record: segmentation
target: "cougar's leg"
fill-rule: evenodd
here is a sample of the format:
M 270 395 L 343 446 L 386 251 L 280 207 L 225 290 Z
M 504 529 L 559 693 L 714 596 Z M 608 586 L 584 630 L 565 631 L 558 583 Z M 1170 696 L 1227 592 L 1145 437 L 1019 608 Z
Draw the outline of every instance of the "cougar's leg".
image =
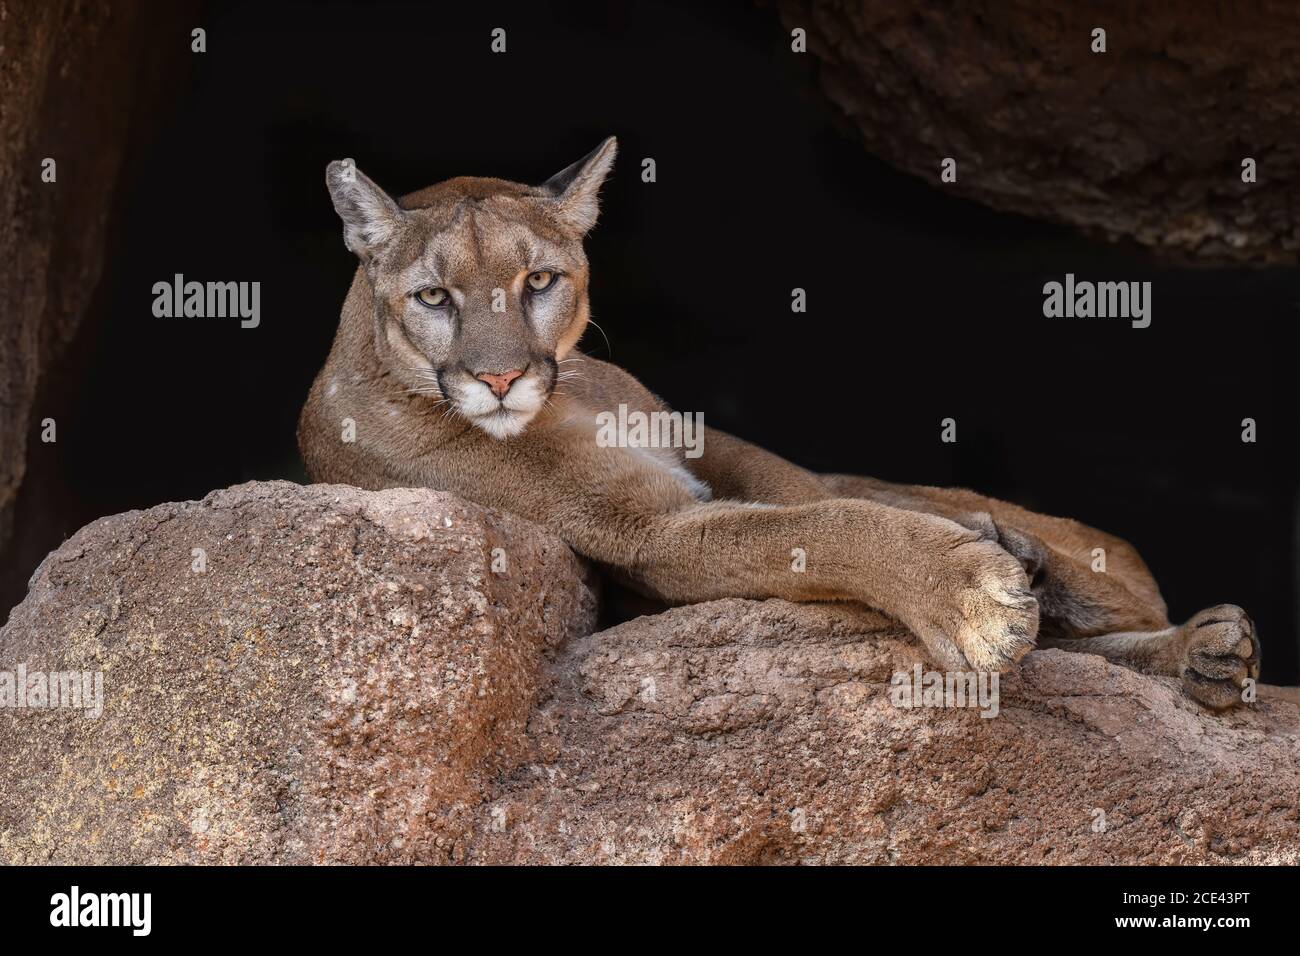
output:
M 1075 521 L 1043 515 L 964 490 L 900 485 L 853 476 L 827 475 L 822 479 L 834 493 L 873 500 L 895 507 L 934 513 L 986 534 L 1023 563 L 1040 610 L 1039 646 L 1096 654 L 1140 672 L 1181 677 L 1186 693 L 1214 710 L 1240 705 L 1245 681 L 1259 678 L 1260 645 L 1252 620 L 1236 605 L 1221 605 L 1201 611 L 1179 627 L 1172 625 L 1155 580 L 1136 550 L 1123 540 Z M 1300 690 L 1265 686 L 1262 695 L 1300 701 Z
M 1178 627 L 1168 624 L 1163 600 L 1156 606 L 1139 597 L 1145 590 L 1139 577 L 1136 588 L 1131 560 L 1123 576 L 1095 571 L 1093 565 L 1063 554 L 1034 536 L 999 524 L 999 543 L 1024 561 L 1041 614 L 1039 646 L 1100 655 L 1112 661 L 1142 672 L 1181 677 L 1185 692 L 1205 706 L 1218 710 L 1242 704 L 1246 680 L 1258 681 L 1260 664 L 1260 645 L 1253 622 L 1242 609 L 1234 605 L 1220 605 L 1203 610 Z
M 627 582 L 644 593 L 671 603 L 691 603 L 729 597 L 780 598 L 797 601 L 851 600 L 876 608 L 908 626 L 927 646 L 934 662 L 950 669 L 1005 670 L 1034 646 L 1039 612 L 1021 564 L 991 539 L 937 516 L 851 499 L 831 499 L 794 506 L 753 505 L 728 501 L 692 504 L 656 514 L 624 489 L 617 498 L 583 495 L 574 504 L 588 513 L 567 515 L 559 530 L 575 549 L 595 560 L 620 569 Z
M 1259 674 L 1260 646 L 1252 620 L 1242 609 L 1234 605 L 1220 605 L 1201 611 L 1182 625 L 1149 632 L 1127 632 L 1072 639 L 1040 637 L 1040 646 L 1055 647 L 1078 652 L 1095 653 L 1142 672 L 1181 677 L 1186 693 L 1212 709 L 1222 709 L 1241 704 L 1247 679 L 1257 681 Z
M 1040 635 L 1058 637 L 1079 637 L 1129 631 L 1156 631 L 1169 627 L 1166 608 L 1156 583 L 1136 550 L 1121 539 L 1075 521 L 1040 514 L 966 490 L 892 484 L 874 479 L 830 474 L 822 478 L 835 493 L 864 498 L 894 507 L 941 515 L 993 539 L 1022 562 L 1040 605 Z

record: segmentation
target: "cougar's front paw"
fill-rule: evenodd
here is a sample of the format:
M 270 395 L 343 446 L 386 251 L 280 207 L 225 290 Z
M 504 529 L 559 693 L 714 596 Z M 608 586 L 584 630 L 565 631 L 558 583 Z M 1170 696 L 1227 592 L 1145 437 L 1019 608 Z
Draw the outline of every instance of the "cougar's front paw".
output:
M 980 671 L 1004 671 L 1034 648 L 1039 622 L 1039 610 L 1024 569 L 1018 560 L 995 542 L 980 540 L 963 544 L 951 553 L 960 580 L 953 596 L 960 615 L 953 638 L 971 665 Z
M 938 648 L 936 664 L 952 664 L 951 647 L 955 645 L 966 666 L 981 671 L 1004 672 L 1035 646 L 1039 620 L 1038 605 L 1021 562 L 990 539 L 965 537 L 943 553 L 935 569 L 927 577 L 926 619 L 917 631 L 933 652 Z
M 1241 705 L 1243 685 L 1247 679 L 1258 680 L 1260 664 L 1260 646 L 1252 620 L 1241 608 L 1234 605 L 1220 605 L 1202 611 L 1192 617 L 1182 628 L 1187 644 L 1182 669 L 1182 682 L 1187 693 L 1205 706 L 1218 710 Z

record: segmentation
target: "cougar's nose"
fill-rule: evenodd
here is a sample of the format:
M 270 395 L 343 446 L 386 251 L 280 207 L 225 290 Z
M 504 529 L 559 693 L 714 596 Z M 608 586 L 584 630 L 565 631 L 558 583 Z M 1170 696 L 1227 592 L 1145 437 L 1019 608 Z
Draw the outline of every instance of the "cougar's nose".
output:
M 523 374 L 522 370 L 510 370 L 499 374 L 487 373 L 477 373 L 476 378 L 486 383 L 498 398 L 504 397 L 508 391 L 512 382 Z

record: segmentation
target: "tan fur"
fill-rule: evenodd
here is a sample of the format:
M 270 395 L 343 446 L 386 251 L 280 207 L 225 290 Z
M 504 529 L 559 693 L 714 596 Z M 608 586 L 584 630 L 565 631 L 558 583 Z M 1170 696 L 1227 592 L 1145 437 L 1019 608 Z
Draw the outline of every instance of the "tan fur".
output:
M 1239 703 L 1243 683 L 1258 676 L 1259 647 L 1250 618 L 1232 605 L 1201 612 L 1180 628 L 1170 625 L 1158 588 L 1140 557 L 1126 542 L 1073 521 L 1041 515 L 964 490 L 895 485 L 867 478 L 814 474 L 720 431 L 705 428 L 703 456 L 689 459 L 681 449 L 599 447 L 595 416 L 624 404 L 632 411 L 667 411 L 661 402 L 623 369 L 571 351 L 588 322 L 587 267 L 581 239 L 596 217 L 596 194 L 614 158 L 611 140 L 541 188 L 475 177 L 450 180 L 394 203 L 358 171 L 333 163 L 326 178 L 345 226 L 345 241 L 361 258 L 332 351 L 310 392 L 299 426 L 299 443 L 312 479 L 371 488 L 422 486 L 444 490 L 537 521 L 643 593 L 676 604 L 731 597 L 859 601 L 887 613 L 919 634 L 936 665 L 1004 671 L 1037 643 L 1095 652 L 1140 670 L 1181 676 L 1189 693 L 1216 709 Z M 473 376 L 527 367 L 518 410 L 489 410 L 488 387 Z M 449 315 L 430 314 L 411 297 L 420 282 L 452 290 L 457 304 Z M 539 268 L 564 271 L 544 299 L 525 292 L 523 278 Z M 1092 570 L 1094 548 L 1106 549 L 1106 572 Z M 493 290 L 505 290 L 506 311 L 491 310 Z M 343 441 L 345 419 L 355 421 L 355 442 Z

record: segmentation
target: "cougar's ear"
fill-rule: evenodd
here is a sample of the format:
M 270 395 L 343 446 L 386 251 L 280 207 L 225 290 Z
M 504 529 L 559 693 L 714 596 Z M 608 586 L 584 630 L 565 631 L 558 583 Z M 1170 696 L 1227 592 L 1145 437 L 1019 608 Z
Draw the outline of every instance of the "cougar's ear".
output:
M 326 181 L 334 207 L 344 224 L 344 237 L 347 248 L 363 259 L 369 258 L 377 248 L 389 240 L 400 226 L 405 215 L 394 200 L 359 170 L 351 159 L 331 162 L 326 168 Z
M 562 222 L 581 235 L 587 233 L 596 223 L 599 211 L 598 197 L 599 189 L 613 166 L 617 150 L 617 140 L 610 136 L 588 155 L 550 178 L 540 189 L 553 199 L 555 211 Z

